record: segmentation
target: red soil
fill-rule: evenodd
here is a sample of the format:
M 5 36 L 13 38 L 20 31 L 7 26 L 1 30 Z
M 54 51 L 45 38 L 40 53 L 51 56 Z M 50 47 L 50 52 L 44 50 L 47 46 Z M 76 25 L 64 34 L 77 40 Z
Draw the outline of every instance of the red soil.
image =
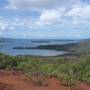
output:
M 80 84 L 76 86 L 68 87 L 61 85 L 57 79 L 53 78 L 48 79 L 48 86 L 35 86 L 28 76 L 27 76 L 20 72 L 17 72 L 13 74 L 12 72 L 8 71 L 6 71 L 0 70 L 0 90 L 90 90 L 90 85 L 82 83 L 80 83 Z

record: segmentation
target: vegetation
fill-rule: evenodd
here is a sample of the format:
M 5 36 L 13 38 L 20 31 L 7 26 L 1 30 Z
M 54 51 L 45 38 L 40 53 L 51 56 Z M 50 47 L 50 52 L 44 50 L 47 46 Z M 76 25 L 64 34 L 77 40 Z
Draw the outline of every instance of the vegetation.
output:
M 82 53 L 82 52 L 86 53 L 90 53 L 90 40 L 88 39 L 84 40 L 80 41 L 82 42 L 76 43 L 78 44 L 74 47 L 71 47 L 70 50 L 75 52 L 79 52 Z
M 34 75 L 38 77 L 39 77 L 38 82 L 39 83 L 41 84 L 43 80 L 45 80 L 49 77 L 53 77 L 57 78 L 61 81 L 63 85 L 69 86 L 77 84 L 77 82 L 85 82 L 89 84 L 90 84 L 90 54 L 86 55 L 83 57 L 84 56 L 76 57 L 59 57 L 61 56 L 55 57 L 41 57 L 25 56 L 10 56 L 2 54 L 0 54 L 0 69 L 13 70 L 19 70 L 29 75 Z

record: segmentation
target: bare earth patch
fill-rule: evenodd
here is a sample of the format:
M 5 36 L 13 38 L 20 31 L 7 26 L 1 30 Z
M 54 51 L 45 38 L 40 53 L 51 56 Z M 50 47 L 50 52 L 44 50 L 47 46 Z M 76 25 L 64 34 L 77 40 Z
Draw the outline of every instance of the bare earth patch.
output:
M 59 81 L 57 79 L 53 78 L 49 78 L 47 81 L 48 85 L 47 86 L 41 85 L 43 86 L 37 86 L 32 83 L 35 83 L 31 81 L 33 80 L 29 79 L 31 78 L 27 76 L 20 72 L 16 72 L 12 73 L 13 72 L 9 71 L 0 70 L 0 90 L 90 90 L 90 85 L 83 83 L 81 83 L 76 86 L 68 87 L 61 85 Z

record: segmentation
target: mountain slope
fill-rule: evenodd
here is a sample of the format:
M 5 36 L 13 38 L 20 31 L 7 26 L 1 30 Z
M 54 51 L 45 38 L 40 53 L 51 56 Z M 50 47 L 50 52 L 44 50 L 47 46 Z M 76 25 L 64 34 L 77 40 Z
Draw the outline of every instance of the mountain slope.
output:
M 83 40 L 78 43 L 73 47 L 70 48 L 71 51 L 80 52 L 86 52 L 86 53 L 90 52 L 90 40 L 89 39 L 87 40 Z

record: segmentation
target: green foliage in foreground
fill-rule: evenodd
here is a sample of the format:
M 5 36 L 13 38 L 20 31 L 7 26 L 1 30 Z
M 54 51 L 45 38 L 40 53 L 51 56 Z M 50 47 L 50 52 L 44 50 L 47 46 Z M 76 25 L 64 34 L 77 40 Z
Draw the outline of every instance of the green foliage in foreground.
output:
M 18 57 L 11 56 L 0 54 L 0 69 L 18 70 L 22 71 L 28 74 L 31 74 L 35 72 L 45 74 L 45 76 L 49 77 L 52 76 L 58 78 L 61 82 L 62 80 L 62 84 L 65 85 L 73 85 L 77 83 L 79 81 L 85 82 L 90 84 L 90 55 L 82 57 L 79 57 L 77 61 L 76 59 L 77 62 L 75 62 L 75 58 L 68 58 L 68 59 L 64 57 L 63 58 L 59 57 L 52 57 L 48 58 L 47 56 L 47 58 L 43 57 L 38 57 L 22 56 L 16 56 Z

